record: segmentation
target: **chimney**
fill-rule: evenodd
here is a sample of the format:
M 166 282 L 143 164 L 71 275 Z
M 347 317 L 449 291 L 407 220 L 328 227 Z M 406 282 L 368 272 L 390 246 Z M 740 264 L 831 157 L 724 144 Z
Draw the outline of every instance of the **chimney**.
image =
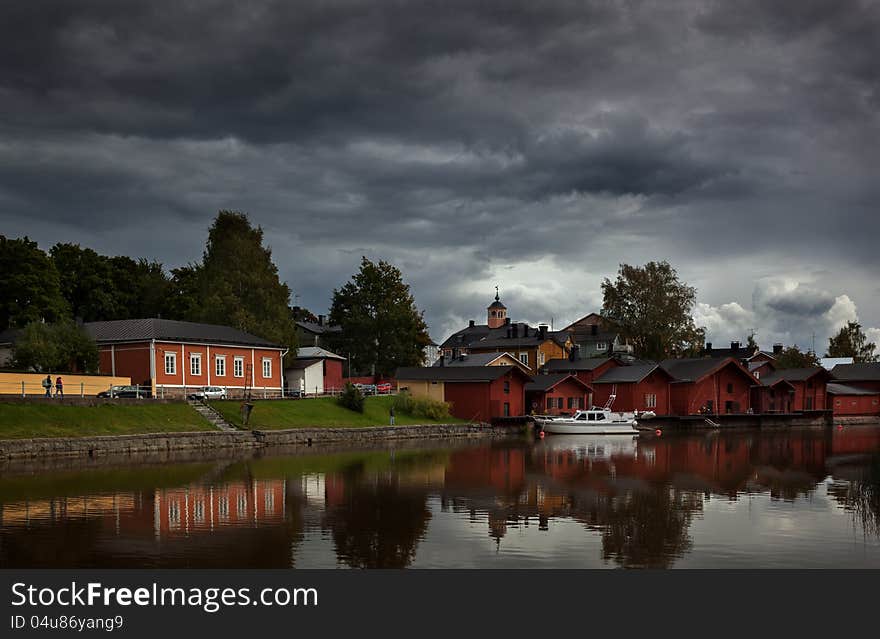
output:
M 473 328 L 475 325 L 475 320 L 471 319 L 469 322 L 469 328 Z
M 711 342 L 707 342 L 705 346 L 705 352 L 707 355 L 711 355 L 713 350 L 713 346 Z
M 453 348 L 452 351 L 452 361 L 458 359 L 459 355 L 459 349 L 457 348 Z
M 508 339 L 512 337 L 512 329 L 508 326 L 506 330 L 506 336 Z
M 579 346 L 575 344 L 576 345 L 573 345 L 569 353 L 569 360 L 571 361 L 575 361 L 579 358 L 578 357 Z
M 318 325 L 320 326 L 324 326 L 325 316 L 323 315 L 318 315 Z
M 597 324 L 592 324 L 590 327 L 591 335 L 595 336 L 596 335 L 598 334 L 598 328 L 599 328 Z
M 548 327 L 546 324 L 542 324 L 540 325 L 539 326 L 539 336 L 542 341 L 546 340 Z
M 511 322 L 510 321 L 510 317 L 506 317 L 505 320 L 505 325 L 507 325 L 509 326 Z
M 778 355 L 782 354 L 783 350 L 783 344 L 781 343 L 774 343 L 773 348 L 773 353 L 774 355 Z
M 439 365 L 440 367 L 444 367 L 445 365 L 445 361 L 446 357 L 445 354 L 441 354 L 440 358 L 439 359 Z
M 731 350 L 735 353 L 739 351 L 740 345 L 741 344 L 737 341 L 733 341 L 730 346 Z

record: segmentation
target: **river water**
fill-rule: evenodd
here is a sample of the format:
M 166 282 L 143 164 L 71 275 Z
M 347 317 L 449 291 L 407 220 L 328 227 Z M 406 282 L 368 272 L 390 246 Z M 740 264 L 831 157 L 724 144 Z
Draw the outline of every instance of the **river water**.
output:
M 416 442 L 363 450 L 308 449 L 222 459 L 169 462 L 96 460 L 79 466 L 65 462 L 0 468 L 0 567 L 477 567 L 496 568 L 737 567 L 880 567 L 880 425 L 746 433 L 651 437 L 549 436 L 542 441 Z

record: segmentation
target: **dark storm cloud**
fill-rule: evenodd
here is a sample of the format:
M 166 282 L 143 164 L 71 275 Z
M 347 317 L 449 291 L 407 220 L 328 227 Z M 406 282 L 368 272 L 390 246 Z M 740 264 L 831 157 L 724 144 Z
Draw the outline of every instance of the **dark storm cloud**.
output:
M 789 327 L 772 326 L 777 335 L 831 326 L 856 308 L 837 299 L 845 292 L 857 300 L 864 324 L 877 326 L 880 310 L 869 273 L 877 268 L 880 127 L 880 10 L 876 3 L 852 1 L 741 2 L 411 2 L 157 1 L 73 0 L 65 2 L 11 2 L 0 4 L 0 223 L 5 234 L 30 234 L 46 245 L 71 239 L 107 252 L 124 251 L 161 259 L 172 267 L 198 257 L 210 219 L 218 208 L 246 209 L 265 228 L 284 276 L 304 302 L 320 311 L 363 254 L 392 259 L 404 269 L 439 338 L 459 320 L 478 316 L 493 282 L 500 281 L 524 319 L 575 318 L 598 304 L 598 282 L 624 260 L 669 259 L 701 286 L 702 314 L 717 326 L 785 318 Z M 758 280 L 777 275 L 787 282 L 774 299 Z M 727 303 L 752 299 L 752 310 Z

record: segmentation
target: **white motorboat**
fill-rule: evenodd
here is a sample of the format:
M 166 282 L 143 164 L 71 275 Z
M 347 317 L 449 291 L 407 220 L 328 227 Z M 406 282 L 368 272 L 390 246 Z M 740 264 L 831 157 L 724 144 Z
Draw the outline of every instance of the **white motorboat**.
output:
M 636 427 L 639 419 L 648 419 L 656 416 L 653 411 L 637 412 L 614 412 L 610 409 L 617 395 L 612 394 L 603 408 L 593 407 L 588 410 L 578 410 L 573 415 L 564 417 L 548 416 L 535 417 L 535 421 L 545 433 L 561 434 L 638 434 Z

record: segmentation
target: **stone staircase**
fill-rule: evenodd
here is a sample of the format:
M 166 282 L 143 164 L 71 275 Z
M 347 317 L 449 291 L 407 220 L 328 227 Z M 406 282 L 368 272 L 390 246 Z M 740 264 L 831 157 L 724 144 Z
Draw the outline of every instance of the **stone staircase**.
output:
M 223 418 L 220 413 L 202 401 L 196 400 L 187 400 L 190 405 L 204 418 L 221 431 L 232 432 L 239 430 Z

